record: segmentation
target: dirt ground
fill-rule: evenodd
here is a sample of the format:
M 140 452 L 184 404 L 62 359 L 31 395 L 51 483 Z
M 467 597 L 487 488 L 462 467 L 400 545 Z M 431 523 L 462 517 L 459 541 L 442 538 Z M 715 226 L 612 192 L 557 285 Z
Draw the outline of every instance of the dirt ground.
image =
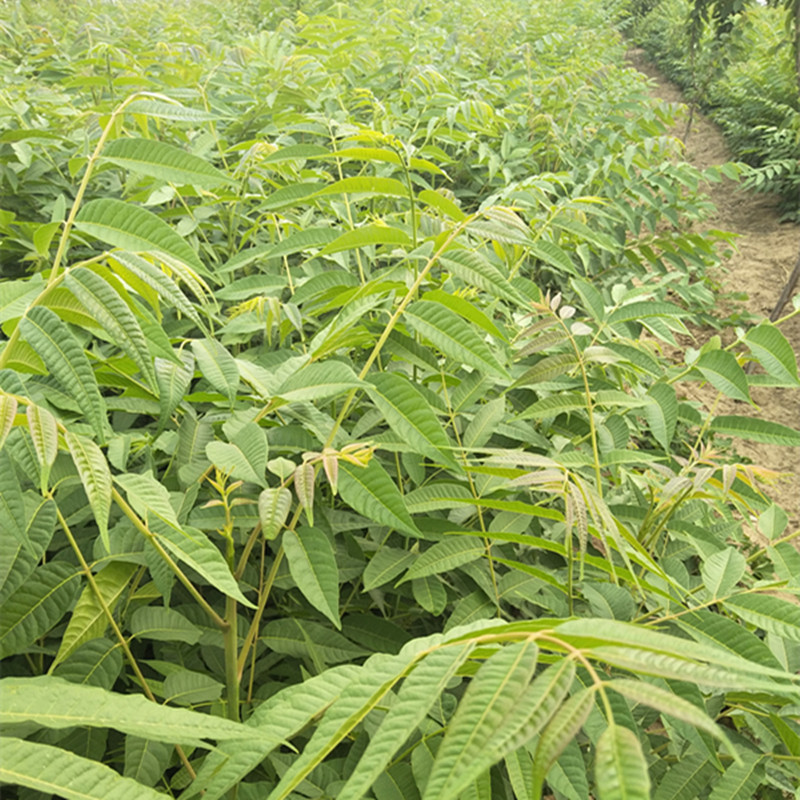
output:
M 775 201 L 764 195 L 742 190 L 734 183 L 726 180 L 722 183 L 710 183 L 708 192 L 717 209 L 716 214 L 706 222 L 706 226 L 740 234 L 736 252 L 725 265 L 726 272 L 719 278 L 724 291 L 745 293 L 748 299 L 744 303 L 747 310 L 761 317 L 768 317 L 795 264 L 800 244 L 800 227 L 781 222 Z M 786 533 L 800 526 L 800 448 L 789 448 L 738 440 L 736 449 L 743 459 L 785 475 L 765 492 L 789 514 L 791 527 Z M 751 394 L 757 407 L 724 398 L 716 413 L 747 414 L 800 429 L 800 390 L 754 387 Z M 685 145 L 685 159 L 699 168 L 722 164 L 732 159 L 718 126 L 696 111 Z M 684 103 L 679 88 L 667 80 L 644 56 L 642 50 L 632 50 L 627 54 L 631 65 L 650 78 L 652 96 L 670 103 Z M 800 354 L 800 318 L 796 317 L 780 327 L 796 353 Z M 686 395 L 695 400 L 713 401 L 715 393 L 697 384 L 684 384 Z M 697 330 L 697 347 L 715 331 Z M 686 128 L 686 116 L 674 134 L 683 138 Z M 792 309 L 788 303 L 783 314 Z

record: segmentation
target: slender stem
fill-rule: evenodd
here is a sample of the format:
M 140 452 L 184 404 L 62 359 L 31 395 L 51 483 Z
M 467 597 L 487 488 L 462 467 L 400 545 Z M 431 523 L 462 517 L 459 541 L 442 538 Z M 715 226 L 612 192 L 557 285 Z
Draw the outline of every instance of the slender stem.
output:
M 238 666 L 238 629 L 237 600 L 226 595 L 226 605 L 225 616 L 228 626 L 223 635 L 224 639 L 227 717 L 236 722 L 240 721 L 239 707 L 240 703 L 239 691 L 240 677 Z

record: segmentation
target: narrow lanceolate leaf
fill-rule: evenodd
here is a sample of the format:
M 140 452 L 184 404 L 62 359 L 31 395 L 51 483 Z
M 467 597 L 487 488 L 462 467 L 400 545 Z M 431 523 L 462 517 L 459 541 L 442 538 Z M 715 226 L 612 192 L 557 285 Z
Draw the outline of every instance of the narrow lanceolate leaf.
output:
M 765 443 L 793 447 L 800 446 L 800 431 L 781 424 L 763 419 L 744 416 L 730 415 L 716 416 L 712 421 L 709 431 L 720 434 Z
M 307 518 L 310 524 L 313 525 L 313 510 L 315 487 L 315 468 L 311 463 L 304 462 L 295 469 L 293 483 L 298 500 L 304 509 Z
M 784 382 L 798 384 L 798 368 L 795 354 L 791 345 L 778 328 L 771 324 L 764 322 L 753 328 L 747 333 L 744 340 L 751 351 L 768 374 Z
M 679 798 L 687 800 L 694 800 L 713 778 L 718 775 L 714 765 L 710 759 L 701 755 L 691 753 L 670 768 L 661 780 L 653 796 L 653 800 L 675 800 Z
M 357 377 L 355 373 L 349 365 L 343 362 L 335 361 L 313 362 L 293 374 L 281 385 L 276 394 L 289 402 L 323 400 L 331 398 L 350 390 L 364 385 Z
M 670 384 L 659 382 L 652 385 L 647 393 L 652 402 L 643 408 L 641 412 L 645 418 L 655 439 L 665 450 L 669 449 L 676 428 L 678 412 L 678 403 L 675 389 Z
M 597 742 L 595 764 L 595 776 L 599 800 L 650 800 L 650 783 L 647 764 L 638 737 L 628 728 L 611 722 Z
M 343 178 L 319 191 L 316 196 L 321 196 L 343 194 L 364 194 L 384 196 L 408 197 L 408 187 L 398 179 L 367 176 Z
M 402 495 L 388 474 L 374 458 L 364 467 L 358 467 L 344 462 L 340 463 L 339 487 L 342 498 L 355 510 L 373 522 L 393 528 L 414 537 L 419 536 L 419 532 L 413 522 L 405 506 Z
M 56 377 L 63 387 L 77 402 L 102 442 L 105 436 L 106 422 L 105 402 L 100 394 L 94 374 L 87 357 L 70 330 L 50 309 L 35 305 L 19 323 L 21 334 L 36 351 L 52 374 Z
M 103 198 L 90 201 L 84 205 L 78 214 L 75 223 L 77 229 L 115 247 L 132 251 L 162 252 L 201 272 L 206 270 L 195 252 L 186 241 L 158 216 L 143 208 L 120 200 L 109 198 Z
M 176 184 L 188 184 L 211 188 L 226 183 L 234 183 L 231 179 L 204 160 L 176 146 L 150 139 L 127 138 L 115 140 L 106 145 L 102 152 L 102 158 L 126 169 L 164 181 Z
M 27 581 L 18 587 L 4 602 L 0 616 L 0 659 L 22 652 L 36 640 L 50 631 L 67 613 L 79 589 L 78 572 L 76 568 L 62 561 L 52 561 L 36 568 Z
M 410 237 L 403 230 L 385 225 L 375 224 L 369 224 L 342 234 L 320 251 L 319 255 L 322 256 L 372 245 L 393 245 L 403 247 L 410 247 L 413 243 Z
M 514 709 L 532 677 L 537 663 L 538 649 L 534 641 L 524 641 L 505 646 L 486 661 L 472 680 L 448 727 L 445 737 L 438 751 L 427 783 L 423 800 L 449 800 L 458 796 L 478 775 L 474 772 L 473 765 L 495 736 L 502 735 L 505 722 Z
M 108 534 L 108 522 L 111 503 L 112 481 L 108 463 L 102 451 L 92 440 L 80 435 L 66 432 L 65 439 L 99 529 L 102 540 L 107 550 L 111 550 Z
M 332 621 L 337 628 L 341 629 L 339 614 L 339 576 L 335 553 L 329 537 L 321 530 L 309 527 L 301 527 L 297 531 L 285 530 L 283 537 L 283 544 L 290 572 L 298 587 L 310 604 Z
M 189 388 L 194 372 L 195 361 L 192 353 L 187 350 L 183 350 L 177 355 L 181 362 L 176 364 L 173 360 L 159 358 L 155 358 L 155 373 L 159 396 L 160 417 L 159 424 L 160 429 L 164 427 L 170 416 L 180 404 Z
M 29 405 L 26 411 L 28 426 L 40 466 L 41 486 L 42 495 L 47 493 L 49 473 L 55 460 L 58 449 L 58 433 L 56 421 L 52 414 L 41 406 Z
M 109 335 L 112 342 L 120 347 L 136 364 L 147 381 L 152 385 L 154 381 L 154 372 L 150 353 L 145 336 L 135 315 L 110 282 L 89 269 L 81 268 L 73 268 L 66 274 L 65 284 Z
M 765 767 L 759 754 L 753 753 L 747 753 L 742 759 L 740 763 L 735 763 L 730 766 L 716 784 L 708 797 L 708 800 L 751 800 L 758 796 L 757 790 L 764 776 Z
M 0 397 L 0 448 L 1 450 L 9 433 L 13 425 L 18 405 L 16 398 L 3 394 Z
M 403 582 L 444 572 L 478 559 L 486 555 L 486 545 L 480 537 L 472 536 L 453 536 L 435 544 L 415 559 L 414 563 L 403 578 Z
M 25 504 L 14 463 L 6 451 L 0 451 L 0 526 L 5 534 L 10 534 L 13 539 L 32 554 L 31 544 L 27 540 L 24 521 L 25 517 Z
M 123 777 L 110 767 L 58 747 L 10 737 L 0 737 L 2 741 L 3 761 L 0 771 L 0 782 L 23 786 L 49 796 L 56 796 L 70 800 L 106 800 L 113 797 L 117 800 L 162 800 L 163 794 L 127 777 Z
M 474 642 L 468 642 L 463 645 L 438 649 L 425 658 L 404 681 L 398 696 L 377 731 L 372 736 L 355 770 L 337 796 L 338 800 L 360 800 L 375 780 L 386 768 L 390 760 L 423 720 L 431 707 L 439 698 L 456 672 L 474 647 Z
M 233 404 L 235 400 L 239 384 L 239 370 L 234 358 L 223 345 L 212 339 L 204 339 L 202 340 L 194 340 L 191 344 L 199 369 L 214 389 L 222 394 Z
M 99 599 L 91 585 L 85 585 L 72 613 L 71 619 L 61 640 L 61 644 L 50 670 L 67 658 L 84 642 L 103 636 L 109 623 L 104 606 L 111 614 L 137 568 L 135 564 L 116 561 L 107 565 L 96 574 L 94 582 L 100 595 Z
M 694 365 L 717 390 L 729 397 L 747 402 L 751 402 L 746 374 L 732 354 L 723 350 L 713 350 L 702 354 Z
M 507 378 L 508 374 L 493 352 L 471 325 L 450 309 L 438 303 L 423 300 L 412 304 L 405 310 L 405 316 L 409 323 L 423 336 L 448 357 L 474 368 L 480 372 L 502 378 Z
M 732 547 L 728 547 L 707 557 L 701 565 L 701 572 L 706 588 L 714 598 L 724 597 L 731 591 L 744 575 L 746 564 L 744 556 L 736 549 Z
M 725 604 L 727 608 L 744 620 L 751 623 L 764 630 L 770 632 L 794 642 L 800 642 L 800 607 L 794 604 L 773 596 L 761 594 L 742 594 L 727 599 Z
M 408 444 L 421 455 L 425 455 L 435 461 L 441 461 L 458 471 L 459 466 L 449 449 L 452 445 L 439 420 L 424 396 L 409 379 L 400 373 L 381 373 L 371 377 L 367 392 L 390 426 L 403 442 Z
M 539 799 L 545 776 L 565 747 L 577 734 L 588 717 L 594 702 L 594 687 L 587 687 L 574 694 L 562 705 L 540 737 L 534 758 L 533 797 Z
M 164 742 L 176 742 L 207 748 L 206 739 L 242 739 L 259 734 L 239 724 L 219 717 L 152 703 L 140 694 L 121 694 L 93 686 L 77 684 L 52 676 L 3 678 L 0 683 L 3 699 L 0 721 L 4 724 L 30 723 L 46 728 L 61 729 L 79 726 L 110 728 Z
M 266 540 L 272 540 L 276 538 L 284 524 L 291 507 L 291 492 L 284 488 L 267 488 L 262 491 L 258 501 L 259 515 L 262 527 L 262 532 Z

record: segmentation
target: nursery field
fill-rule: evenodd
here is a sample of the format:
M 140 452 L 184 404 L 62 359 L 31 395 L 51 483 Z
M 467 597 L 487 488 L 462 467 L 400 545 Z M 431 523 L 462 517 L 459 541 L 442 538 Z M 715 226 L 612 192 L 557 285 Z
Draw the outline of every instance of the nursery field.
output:
M 739 241 L 711 200 L 733 194 L 747 166 L 718 159 L 698 167 L 675 135 L 679 112 L 626 59 L 627 2 L 615 0 L 294 3 L 194 0 L 0 0 L 0 781 L 4 798 L 450 800 L 790 800 L 800 787 L 800 537 L 792 495 L 775 484 L 800 444 L 793 407 L 800 383 L 792 338 L 800 312 L 795 300 L 775 322 L 738 304 L 729 260 Z

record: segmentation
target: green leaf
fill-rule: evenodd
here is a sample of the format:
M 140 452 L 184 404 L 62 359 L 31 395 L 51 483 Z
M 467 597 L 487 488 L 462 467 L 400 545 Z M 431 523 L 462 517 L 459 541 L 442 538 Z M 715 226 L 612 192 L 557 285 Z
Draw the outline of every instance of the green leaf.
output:
M 764 630 L 785 638 L 790 641 L 800 642 L 800 607 L 779 598 L 763 594 L 742 594 L 726 599 L 725 607 L 746 621 Z
M 747 377 L 737 360 L 730 352 L 718 349 L 709 351 L 702 354 L 697 361 L 693 364 L 716 389 L 729 397 L 747 402 L 752 402 L 750 397 Z
M 449 450 L 452 444 L 435 414 L 422 392 L 403 373 L 389 372 L 370 376 L 367 392 L 390 426 L 402 441 L 410 445 L 415 451 L 436 461 L 440 461 L 460 472 L 460 467 Z
M 556 268 L 571 275 L 577 276 L 578 273 L 568 252 L 553 242 L 543 240 L 527 242 L 527 247 L 535 258 Z
M 540 737 L 534 757 L 533 796 L 538 800 L 545 777 L 550 769 L 566 746 L 577 734 L 586 720 L 594 704 L 595 687 L 591 686 L 580 690 L 569 698 L 557 711 Z
M 199 368 L 202 374 L 214 389 L 226 397 L 232 406 L 235 401 L 240 379 L 239 370 L 235 359 L 225 347 L 217 341 L 212 339 L 192 340 L 191 346 Z
M 72 612 L 70 621 L 63 635 L 58 652 L 50 668 L 51 670 L 67 658 L 83 643 L 103 636 L 109 624 L 103 605 L 112 613 L 120 597 L 127 587 L 137 568 L 135 564 L 118 561 L 113 561 L 101 569 L 93 578 L 100 596 L 100 601 L 91 585 L 86 584 Z
M 502 378 L 508 378 L 507 372 L 498 361 L 496 356 L 489 347 L 470 325 L 454 312 L 438 303 L 423 300 L 411 304 L 404 313 L 414 328 L 447 356 L 461 363 L 466 364 L 482 372 Z
M 92 685 L 107 689 L 112 689 L 121 672 L 123 661 L 122 651 L 118 643 L 102 638 L 97 638 L 89 641 L 77 648 L 75 652 L 55 668 L 54 675 L 75 683 Z
M 668 451 L 675 432 L 678 415 L 678 404 L 676 392 L 672 385 L 662 382 L 657 382 L 651 386 L 648 392 L 648 396 L 653 402 L 645 406 L 641 412 L 646 420 L 655 439 L 664 449 Z
M 596 745 L 595 776 L 599 800 L 650 800 L 650 782 L 647 764 L 638 737 L 628 728 L 612 722 L 601 735 Z
M 462 296 L 451 294 L 439 289 L 426 291 L 422 299 L 431 302 L 437 302 L 449 308 L 467 321 L 472 323 L 476 328 L 480 328 L 494 337 L 503 341 L 508 340 L 503 332 L 499 330 L 490 317 Z
M 296 531 L 288 530 L 284 532 L 282 541 L 292 578 L 311 605 L 332 621 L 337 628 L 341 630 L 341 622 L 339 616 L 339 574 L 334 549 L 329 537 L 322 531 L 316 528 L 302 527 Z
M 183 642 L 189 644 L 197 644 L 203 631 L 181 614 L 173 609 L 157 606 L 139 607 L 131 616 L 129 623 L 129 628 L 133 636 L 155 641 L 176 642 Z
M 0 616 L 0 659 L 24 651 L 37 639 L 48 633 L 63 617 L 69 610 L 79 589 L 78 572 L 75 567 L 62 561 L 53 561 L 37 567 L 27 580 L 14 591 L 4 602 Z
M 682 317 L 686 316 L 686 312 L 678 306 L 671 303 L 650 301 L 648 300 L 629 303 L 617 309 L 610 314 L 607 320 L 607 324 L 612 325 L 622 322 L 635 322 L 647 318 L 660 317 L 674 320 L 678 320 Z
M 389 582 L 399 575 L 416 560 L 416 554 L 407 551 L 389 547 L 382 547 L 371 559 L 364 570 L 362 578 L 365 592 Z
M 175 102 L 169 102 L 153 99 L 138 99 L 125 108 L 126 113 L 145 115 L 151 117 L 176 121 L 198 123 L 213 121 L 219 119 L 220 115 L 201 109 L 190 108 Z
M 450 249 L 440 260 L 441 265 L 457 276 L 469 286 L 473 286 L 494 296 L 524 307 L 528 307 L 528 301 L 524 296 L 495 265 L 479 253 L 469 250 L 454 250 Z
M 108 523 L 112 494 L 112 481 L 108 463 L 101 449 L 91 440 L 78 434 L 66 432 L 64 437 L 81 481 L 97 524 L 104 545 L 107 551 L 111 551 L 108 531 Z
M 318 362 L 312 362 L 289 376 L 275 393 L 289 402 L 307 401 L 329 399 L 350 390 L 364 385 L 356 376 L 355 372 L 347 363 L 333 360 Z
M 464 662 L 474 647 L 473 641 L 459 646 L 437 649 L 426 657 L 405 679 L 396 699 L 377 730 L 371 737 L 368 745 L 352 774 L 337 795 L 337 800 L 359 800 L 389 763 L 390 759 L 421 723 L 432 705 L 437 702 L 458 669 Z
M 662 779 L 653 795 L 653 800 L 674 800 L 678 798 L 685 800 L 694 800 L 708 784 L 714 776 L 718 774 L 713 764 L 709 759 L 697 754 L 690 753 L 670 768 Z
M 29 678 L 11 677 L 0 680 L 3 702 L 0 719 L 5 724 L 29 723 L 52 729 L 63 729 L 78 726 L 110 728 L 162 742 L 208 747 L 207 739 L 245 739 L 249 736 L 258 736 L 258 732 L 226 719 L 153 703 L 140 694 L 120 694 L 97 687 L 72 683 L 53 676 L 38 676 Z
M 339 633 L 331 629 L 329 625 L 296 618 L 285 618 L 272 621 L 265 626 L 262 637 L 265 644 L 275 652 L 310 660 L 320 672 L 328 665 L 352 660 L 364 656 L 367 651 L 355 645 Z
M 746 566 L 745 558 L 738 550 L 732 547 L 728 547 L 709 556 L 701 563 L 700 571 L 706 587 L 713 598 L 723 597 L 729 593 L 743 577 Z
M 586 410 L 586 398 L 583 394 L 576 392 L 563 392 L 537 401 L 523 410 L 516 418 L 520 419 L 554 417 L 562 413 L 578 410 Z M 572 358 L 569 363 L 573 363 Z
M 14 423 L 15 416 L 17 411 L 18 404 L 15 398 L 5 394 L 0 394 L 0 449 L 1 451 L 8 435 Z
M 224 685 L 207 674 L 186 669 L 180 668 L 168 673 L 162 685 L 163 694 L 166 702 L 183 706 L 189 706 L 212 703 L 220 699 Z
M 444 740 L 438 750 L 422 800 L 450 800 L 456 797 L 486 769 L 480 757 L 496 736 L 502 736 L 508 720 L 532 678 L 538 658 L 538 646 L 531 640 L 506 645 L 484 662 L 470 683 L 447 729 Z
M 195 360 L 191 352 L 182 349 L 177 355 L 181 363 L 176 363 L 172 360 L 160 358 L 155 358 L 155 373 L 159 396 L 160 415 L 159 429 L 163 429 L 171 415 L 180 404 L 188 390 L 194 373 Z
M 800 446 L 800 432 L 794 429 L 778 423 L 758 418 L 734 415 L 724 415 L 713 418 L 709 431 L 720 434 L 765 443 L 793 447 Z
M 392 196 L 408 198 L 408 189 L 406 185 L 397 179 L 371 176 L 359 176 L 345 178 L 334 183 L 317 192 L 316 196 L 323 196 L 343 194 L 362 194 L 384 196 Z
M 402 582 L 441 573 L 486 556 L 486 545 L 480 537 L 474 536 L 454 536 L 437 543 L 418 556 L 404 577 Z
M 107 144 L 101 154 L 102 159 L 113 163 L 126 169 L 164 181 L 180 185 L 187 184 L 211 188 L 225 183 L 232 184 L 234 181 L 199 157 L 173 145 L 151 139 L 121 138 Z
M 146 209 L 120 200 L 109 198 L 91 200 L 82 207 L 75 220 L 75 228 L 115 247 L 132 251 L 162 252 L 191 267 L 202 273 L 206 270 L 195 252 L 185 240 L 160 218 Z
M 111 341 L 129 355 L 139 368 L 142 374 L 152 385 L 155 377 L 150 353 L 145 336 L 135 315 L 110 282 L 89 269 L 81 268 L 73 268 L 68 272 L 65 280 L 66 285 L 109 335 Z
M 4 534 L 10 534 L 16 542 L 32 554 L 33 550 L 26 536 L 25 525 L 25 514 L 24 497 L 22 493 L 14 464 L 7 451 L 0 451 L 0 524 Z M 7 536 L 2 536 L 3 541 Z
M 105 438 L 106 424 L 106 413 L 104 400 L 100 394 L 93 371 L 83 350 L 67 326 L 50 310 L 41 306 L 31 307 L 19 323 L 20 332 L 43 360 L 48 369 L 59 381 L 63 387 L 76 401 L 102 442 Z
M 2 736 L 3 762 L 0 771 L 0 781 L 27 787 L 50 796 L 56 795 L 67 800 L 107 800 L 112 797 L 116 800 L 163 800 L 163 794 L 129 778 L 121 776 L 112 768 L 80 756 L 59 747 Z
M 798 384 L 798 368 L 795 354 L 790 344 L 778 328 L 771 324 L 764 322 L 748 331 L 744 340 L 751 351 L 768 374 L 783 382 Z
M 160 781 L 168 766 L 174 748 L 172 744 L 147 739 L 129 734 L 125 739 L 125 748 L 123 776 L 146 786 L 153 786 Z
M 47 493 L 49 473 L 58 452 L 58 432 L 55 418 L 45 408 L 34 405 L 28 405 L 26 413 L 29 431 L 40 466 L 41 490 L 43 495 Z
M 767 546 L 767 552 L 769 557 L 779 578 L 788 582 L 789 586 L 800 588 L 800 552 L 788 541 L 786 542 L 780 542 L 774 546 Z
M 757 790 L 762 780 L 764 773 L 764 768 L 761 755 L 754 753 L 748 753 L 742 757 L 741 763 L 735 763 L 730 766 L 716 784 L 708 797 L 708 800 L 751 800 L 758 796 Z
M 412 591 L 415 602 L 431 615 L 435 617 L 441 615 L 446 607 L 448 598 L 447 593 L 440 579 L 434 576 L 427 576 L 412 580 Z
M 335 155 L 328 149 L 319 145 L 309 144 L 298 144 L 280 148 L 264 157 L 261 163 L 268 164 L 275 163 L 279 163 L 292 160 L 304 160 L 310 158 L 331 156 Z
M 462 222 L 467 216 L 455 202 L 438 191 L 426 189 L 418 193 L 417 200 L 435 209 L 444 215 L 458 222 Z
M 206 455 L 217 468 L 235 478 L 255 483 L 263 487 L 265 483 L 265 474 L 268 452 L 266 433 L 258 424 L 250 422 L 243 426 L 236 434 L 231 443 L 216 441 L 206 444 Z
M 266 488 L 260 493 L 258 503 L 259 515 L 262 526 L 262 532 L 266 540 L 272 540 L 277 537 L 285 522 L 291 507 L 292 496 L 290 491 L 285 488 Z
M 412 240 L 403 230 L 382 224 L 369 224 L 342 234 L 322 249 L 318 255 L 322 256 L 373 245 L 394 245 L 407 248 L 412 246 Z
M 396 485 L 374 457 L 365 467 L 357 467 L 344 461 L 340 461 L 339 486 L 340 494 L 346 503 L 369 520 L 398 530 L 413 537 L 420 535 L 407 510 L 402 497 Z

